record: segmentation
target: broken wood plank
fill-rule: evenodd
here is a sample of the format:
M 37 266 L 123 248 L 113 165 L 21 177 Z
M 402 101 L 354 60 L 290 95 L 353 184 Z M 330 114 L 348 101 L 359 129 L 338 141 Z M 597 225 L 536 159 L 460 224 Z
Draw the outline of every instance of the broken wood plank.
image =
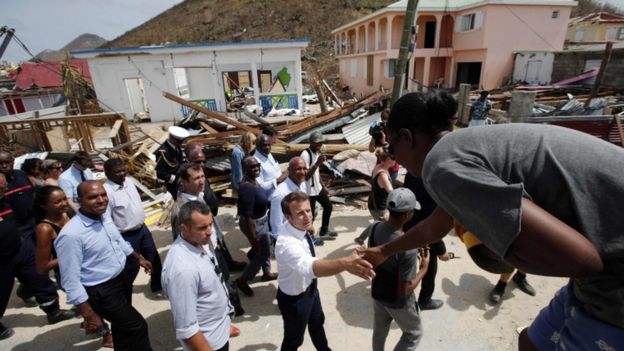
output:
M 122 126 L 123 120 L 119 119 L 114 122 L 114 123 L 108 136 L 109 139 L 113 139 L 116 138 L 120 128 Z
M 207 131 L 212 134 L 214 134 L 218 133 L 218 131 L 212 127 L 207 123 L 203 121 L 198 121 L 201 127 Z
M 163 96 L 171 100 L 195 110 L 205 114 L 210 117 L 243 130 L 251 132 L 256 135 L 260 135 L 260 131 L 254 128 L 248 126 L 229 117 L 213 111 L 208 110 L 208 109 L 196 104 L 190 102 L 186 100 L 175 95 L 171 94 L 167 92 L 163 92 Z

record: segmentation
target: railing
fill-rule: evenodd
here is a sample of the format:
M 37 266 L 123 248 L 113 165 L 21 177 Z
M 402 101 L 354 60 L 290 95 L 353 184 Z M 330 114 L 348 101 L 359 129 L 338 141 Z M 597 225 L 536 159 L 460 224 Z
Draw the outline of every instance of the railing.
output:
M 298 109 L 298 97 L 296 93 L 286 93 L 284 94 L 270 94 L 260 95 L 259 100 L 263 110 L 263 114 L 265 115 L 273 109 Z
M 216 100 L 214 99 L 200 99 L 198 100 L 190 100 L 190 102 L 192 102 L 196 104 L 206 108 L 212 111 L 217 111 L 217 107 Z M 187 106 L 181 105 L 181 110 L 182 114 L 185 118 L 189 116 L 193 110 Z

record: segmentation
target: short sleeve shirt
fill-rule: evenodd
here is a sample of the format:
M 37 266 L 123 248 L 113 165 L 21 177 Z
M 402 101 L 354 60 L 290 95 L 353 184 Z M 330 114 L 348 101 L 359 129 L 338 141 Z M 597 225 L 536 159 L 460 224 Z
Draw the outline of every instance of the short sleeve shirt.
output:
M 472 112 L 471 119 L 474 120 L 483 120 L 487 119 L 488 115 L 488 111 L 492 108 L 492 104 L 490 100 L 486 99 L 485 101 L 481 101 L 479 98 L 472 103 Z
M 503 258 L 520 231 L 521 201 L 524 196 L 586 237 L 596 247 L 605 264 L 604 274 L 583 279 L 574 279 L 575 295 L 584 305 L 587 312 L 602 320 L 624 328 L 624 218 L 624 149 L 584 133 L 561 127 L 529 124 L 507 124 L 481 128 L 469 128 L 450 133 L 437 142 L 425 160 L 422 174 L 426 188 L 436 203 L 461 223 L 487 246 Z

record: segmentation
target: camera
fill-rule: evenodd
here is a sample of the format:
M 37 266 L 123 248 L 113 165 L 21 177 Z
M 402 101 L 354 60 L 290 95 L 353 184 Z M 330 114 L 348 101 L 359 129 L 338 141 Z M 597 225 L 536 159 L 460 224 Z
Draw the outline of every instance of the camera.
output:
M 387 122 L 384 120 L 382 120 L 377 122 L 369 128 L 369 133 L 375 141 L 375 147 L 381 147 L 385 144 L 384 141 L 384 135 Z

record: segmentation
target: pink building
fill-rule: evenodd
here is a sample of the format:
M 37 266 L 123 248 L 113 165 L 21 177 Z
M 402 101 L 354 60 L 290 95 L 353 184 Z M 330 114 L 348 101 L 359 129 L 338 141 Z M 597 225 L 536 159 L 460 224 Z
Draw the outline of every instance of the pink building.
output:
M 406 86 L 410 91 L 418 90 L 421 85 L 425 87 L 457 88 L 460 83 L 468 83 L 479 89 L 491 89 L 504 85 L 512 76 L 514 51 L 559 51 L 563 49 L 570 12 L 577 2 L 570 0 L 419 0 L 415 24 L 416 32 L 415 49 L 409 59 Z M 372 93 L 380 88 L 391 89 L 393 84 L 394 70 L 399 51 L 407 0 L 402 0 L 364 17 L 333 30 L 336 56 L 338 60 L 341 80 L 358 95 Z

